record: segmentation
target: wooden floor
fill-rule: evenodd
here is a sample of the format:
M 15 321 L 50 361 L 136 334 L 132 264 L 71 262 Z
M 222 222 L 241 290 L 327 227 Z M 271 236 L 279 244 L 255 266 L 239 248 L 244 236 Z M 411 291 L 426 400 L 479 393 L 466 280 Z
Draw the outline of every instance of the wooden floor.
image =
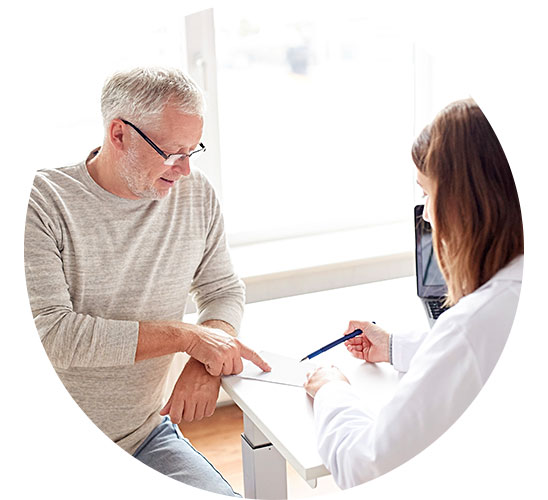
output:
M 185 437 L 189 439 L 195 448 L 199 450 L 219 471 L 231 485 L 234 490 L 243 495 L 244 494 L 240 436 L 243 431 L 243 419 L 241 411 L 235 404 L 218 407 L 213 416 L 198 422 L 187 423 L 183 422 L 179 426 Z M 310 497 L 340 491 L 330 476 L 319 479 L 317 487 L 313 489 L 288 465 L 287 475 L 288 479 L 288 497 L 292 499 Z

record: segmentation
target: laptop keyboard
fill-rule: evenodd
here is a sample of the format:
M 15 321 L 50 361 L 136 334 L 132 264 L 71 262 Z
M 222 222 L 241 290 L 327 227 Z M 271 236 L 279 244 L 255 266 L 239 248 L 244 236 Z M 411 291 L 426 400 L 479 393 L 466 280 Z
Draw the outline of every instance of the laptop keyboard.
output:
M 428 308 L 432 318 L 437 320 L 439 316 L 448 309 L 447 307 L 443 307 L 442 303 L 439 301 L 426 301 L 427 305 Z

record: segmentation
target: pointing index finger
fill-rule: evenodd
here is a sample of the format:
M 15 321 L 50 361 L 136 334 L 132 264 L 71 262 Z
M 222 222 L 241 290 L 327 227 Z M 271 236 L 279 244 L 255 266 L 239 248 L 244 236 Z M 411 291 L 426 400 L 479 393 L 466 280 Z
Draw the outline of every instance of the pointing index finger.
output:
M 247 359 L 266 372 L 270 372 L 271 368 L 266 361 L 263 360 L 256 352 L 244 345 L 240 343 L 240 351 L 241 357 Z

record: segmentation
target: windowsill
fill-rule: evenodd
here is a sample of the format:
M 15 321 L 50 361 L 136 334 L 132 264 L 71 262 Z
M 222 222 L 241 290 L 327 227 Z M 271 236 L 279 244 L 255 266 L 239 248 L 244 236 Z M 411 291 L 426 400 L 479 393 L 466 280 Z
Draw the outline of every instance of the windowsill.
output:
M 232 247 L 230 252 L 235 271 L 246 284 L 246 302 L 250 303 L 379 281 L 415 275 L 414 250 L 414 234 L 412 225 L 405 223 L 396 223 L 382 226 L 267 242 Z M 187 304 L 186 314 L 193 314 L 196 310 L 194 304 L 190 299 Z
M 304 237 L 232 247 L 231 256 L 236 271 L 247 285 L 247 303 L 311 292 L 412 275 L 414 271 L 413 227 L 407 222 Z

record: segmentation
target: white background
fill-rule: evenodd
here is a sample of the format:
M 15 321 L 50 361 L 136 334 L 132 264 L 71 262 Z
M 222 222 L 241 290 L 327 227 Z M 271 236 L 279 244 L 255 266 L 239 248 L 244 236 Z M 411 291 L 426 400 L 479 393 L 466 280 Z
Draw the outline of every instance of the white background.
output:
M 445 435 L 417 457 L 392 472 L 361 487 L 340 494 L 340 498 L 451 498 L 546 497 L 547 400 L 545 359 L 548 345 L 545 312 L 547 197 L 547 93 L 546 56 L 548 39 L 542 2 L 463 1 L 442 7 L 450 2 L 371 2 L 371 9 L 380 8 L 405 30 L 413 30 L 455 66 L 455 77 L 466 80 L 473 95 L 493 125 L 513 169 L 521 201 L 525 225 L 526 263 L 521 300 L 510 340 L 489 382 L 465 414 Z M 54 498 L 149 498 L 158 496 L 208 498 L 213 495 L 185 487 L 146 468 L 120 450 L 86 419 L 59 382 L 38 340 L 28 306 L 23 269 L 23 235 L 25 211 L 34 170 L 40 167 L 41 157 L 55 155 L 48 147 L 48 116 L 55 111 L 55 103 L 48 99 L 48 90 L 56 85 L 55 67 L 73 64 L 72 57 L 84 57 L 92 74 L 94 37 L 106 37 L 112 40 L 112 51 L 121 51 L 132 42 L 123 11 L 140 9 L 154 16 L 169 16 L 175 2 L 133 2 L 88 5 L 78 2 L 18 2 L 16 7 L 2 7 L 2 185 L 2 349 L 2 477 L 0 493 L 11 498 L 28 498 L 39 495 Z M 100 9 L 105 24 L 87 22 L 89 14 Z M 191 12 L 209 4 L 188 1 L 184 8 Z M 61 57 L 63 44 L 72 47 L 68 58 Z

